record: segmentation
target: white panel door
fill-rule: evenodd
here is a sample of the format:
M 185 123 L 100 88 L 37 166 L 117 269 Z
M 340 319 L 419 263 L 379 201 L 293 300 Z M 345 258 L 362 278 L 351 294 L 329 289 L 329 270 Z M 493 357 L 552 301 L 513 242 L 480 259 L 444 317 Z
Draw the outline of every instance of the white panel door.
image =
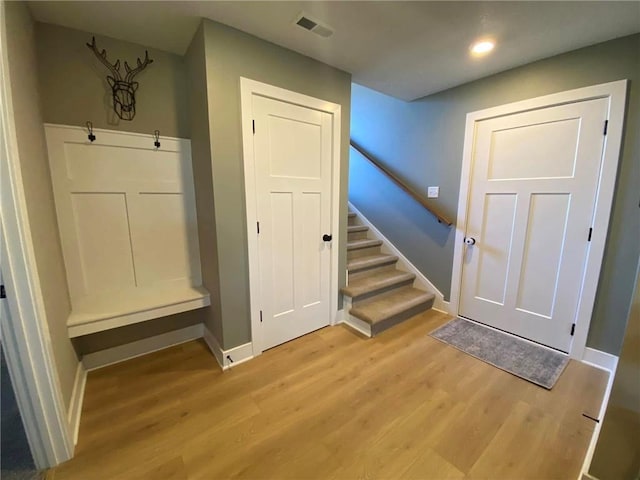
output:
M 262 343 L 265 350 L 320 328 L 329 324 L 330 242 L 323 241 L 323 234 L 331 234 L 331 195 L 332 129 L 330 114 L 283 102 L 254 95 L 252 99 L 255 122 L 254 148 L 255 158 L 257 212 L 259 223 L 260 300 L 262 316 Z
M 563 351 L 569 351 L 583 281 L 604 142 L 604 128 L 608 105 L 608 99 L 597 99 L 504 116 L 479 122 L 476 127 L 466 240 L 459 311 L 461 315 Z

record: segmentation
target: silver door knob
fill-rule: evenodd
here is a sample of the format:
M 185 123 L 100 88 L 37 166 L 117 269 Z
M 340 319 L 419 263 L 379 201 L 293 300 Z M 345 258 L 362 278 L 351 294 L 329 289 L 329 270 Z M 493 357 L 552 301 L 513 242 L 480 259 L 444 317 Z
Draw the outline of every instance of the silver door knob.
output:
M 477 242 L 476 241 L 474 238 L 470 237 L 465 237 L 464 242 L 468 245 L 473 245 Z

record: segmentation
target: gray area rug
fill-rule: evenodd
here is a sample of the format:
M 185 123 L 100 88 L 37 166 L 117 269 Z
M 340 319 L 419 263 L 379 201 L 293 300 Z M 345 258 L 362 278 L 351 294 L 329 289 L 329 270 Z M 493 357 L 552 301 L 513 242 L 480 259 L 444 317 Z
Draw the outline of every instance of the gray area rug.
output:
M 430 333 L 431 336 L 489 364 L 550 390 L 558 379 L 569 361 L 568 356 L 528 342 L 490 328 L 463 319 L 457 318 Z

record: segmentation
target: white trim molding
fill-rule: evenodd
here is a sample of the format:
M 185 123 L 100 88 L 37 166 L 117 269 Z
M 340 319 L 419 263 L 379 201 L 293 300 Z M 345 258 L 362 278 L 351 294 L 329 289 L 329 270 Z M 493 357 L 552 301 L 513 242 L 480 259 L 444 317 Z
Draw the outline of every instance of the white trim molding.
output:
M 358 219 L 363 223 L 376 238 L 382 241 L 381 252 L 397 256 L 398 258 L 397 266 L 399 270 L 415 274 L 416 276 L 415 282 L 420 289 L 427 291 L 435 295 L 433 309 L 444 313 L 453 314 L 450 310 L 450 304 L 444 300 L 444 296 L 434 284 L 405 257 L 399 249 L 388 239 L 349 201 L 349 209 L 355 213 Z
M 69 426 L 73 435 L 73 439 L 74 445 L 77 445 L 80 422 L 81 418 L 82 408 L 87 377 L 87 371 L 81 362 L 80 362 L 77 369 L 68 414 L 68 420 Z
M 581 473 L 577 479 L 580 480 L 585 475 L 591 478 L 588 474 L 604 419 L 612 389 L 619 357 L 611 354 L 587 347 L 583 356 L 582 362 L 604 370 L 609 371 L 609 377 L 598 415 L 598 421 L 595 426 L 582 466 Z
M 7 296 L 0 320 L 1 333 L 9 370 L 28 440 L 36 467 L 42 469 L 57 465 L 71 458 L 74 450 L 73 435 L 69 428 L 67 414 L 53 355 L 39 277 L 36 266 L 20 164 L 9 75 L 5 22 L 5 2 L 0 2 L 0 103 L 0 218 L 2 230 L 0 245 L 0 260 Z
M 343 310 L 344 314 L 341 322 L 364 336 L 370 338 L 373 336 L 370 324 L 350 314 L 349 312 L 352 306 L 352 298 L 344 295 L 343 300 Z
M 204 326 L 203 333 L 203 338 L 205 342 L 216 359 L 218 364 L 224 371 L 224 357 L 222 349 L 218 342 L 216 338 L 206 326 Z
M 242 77 L 240 81 L 244 177 L 250 287 L 250 301 L 252 345 L 252 356 L 258 356 L 263 352 L 260 316 L 260 300 L 258 243 L 255 227 L 257 220 L 255 171 L 254 162 L 252 96 L 257 95 L 325 112 L 332 116 L 332 163 L 331 223 L 333 239 L 331 251 L 330 295 L 330 317 L 327 322 L 333 326 L 337 320 L 339 290 L 338 292 L 339 258 L 340 232 L 339 228 L 341 163 L 341 105 Z
M 242 345 L 234 347 L 228 350 L 223 350 L 216 338 L 205 326 L 204 328 L 203 337 L 207 345 L 215 357 L 220 367 L 224 371 L 239 365 L 254 358 L 253 351 L 253 346 L 251 342 L 246 343 Z
M 128 360 L 160 350 L 204 337 L 203 336 L 203 324 L 196 324 L 190 326 L 125 344 L 87 354 L 83 356 L 82 362 L 86 370 L 90 371 L 110 365 Z
M 612 375 L 615 374 L 619 357 L 599 350 L 588 347 L 586 347 L 583 355 L 582 362 L 607 371 L 611 372 Z
M 92 132 L 108 136 L 118 136 L 118 146 L 126 148 L 139 148 L 145 145 L 150 141 L 156 140 L 154 134 L 99 128 L 93 128 Z M 82 126 L 61 124 L 46 122 L 43 125 L 45 129 L 49 129 L 68 130 L 74 132 L 79 131 L 83 133 L 83 140 L 86 140 L 87 130 Z M 167 136 L 162 136 L 161 140 L 173 144 L 184 142 L 191 142 L 190 138 L 173 137 Z M 104 142 L 95 140 L 94 145 L 99 145 Z M 165 150 L 166 145 L 162 147 Z
M 593 233 L 588 251 L 580 298 L 575 321 L 576 325 L 575 335 L 569 353 L 572 359 L 582 360 L 585 353 L 586 343 L 600 274 L 614 193 L 621 146 L 627 90 L 627 79 L 558 93 L 469 113 L 466 118 L 466 124 L 457 217 L 455 229 L 454 254 L 451 289 L 450 308 L 452 315 L 458 315 L 464 249 L 463 240 L 465 235 L 473 158 L 473 148 L 477 123 L 484 120 L 540 108 L 596 99 L 605 98 L 609 100 L 607 135 L 605 139 L 593 221 Z

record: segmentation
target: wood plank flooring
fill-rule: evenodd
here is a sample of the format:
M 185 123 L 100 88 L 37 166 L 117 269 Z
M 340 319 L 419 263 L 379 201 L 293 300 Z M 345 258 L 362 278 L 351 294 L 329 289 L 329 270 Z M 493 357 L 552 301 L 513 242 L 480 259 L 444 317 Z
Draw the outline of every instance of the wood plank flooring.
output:
M 430 310 L 367 341 L 344 326 L 329 327 L 265 352 L 262 356 L 223 373 L 202 341 L 195 341 L 89 373 L 75 458 L 53 470 L 53 479 L 216 479 L 229 478 L 274 479 L 427 479 L 436 478 L 577 479 L 595 423 L 581 414 L 597 415 L 608 374 L 572 360 L 552 391 L 545 390 L 484 363 L 427 336 L 450 317 Z

